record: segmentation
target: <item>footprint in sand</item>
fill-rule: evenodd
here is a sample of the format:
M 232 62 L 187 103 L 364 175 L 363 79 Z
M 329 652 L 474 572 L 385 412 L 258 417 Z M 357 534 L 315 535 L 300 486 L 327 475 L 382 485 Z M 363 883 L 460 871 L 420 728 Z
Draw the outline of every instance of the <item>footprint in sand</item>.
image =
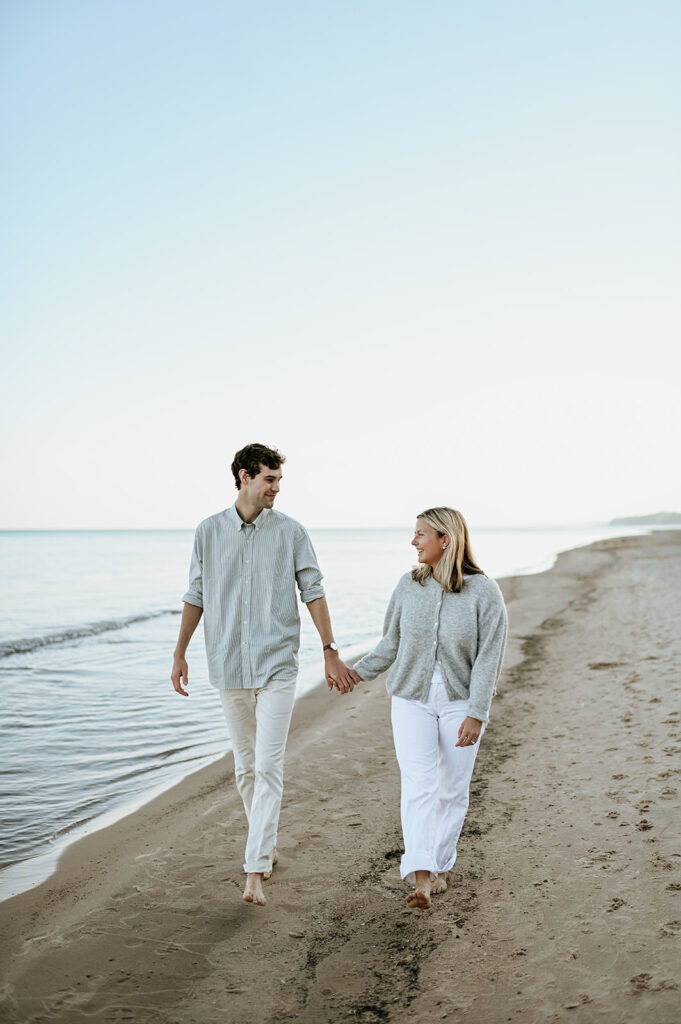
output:
M 672 871 L 677 870 L 677 866 L 670 861 L 665 859 L 658 854 L 655 854 L 653 860 L 655 866 L 667 871 Z
M 578 995 L 578 1000 L 563 1005 L 565 1009 L 574 1009 L 588 1004 L 592 1002 L 591 997 L 587 994 L 582 994 Z
M 646 973 L 643 973 L 628 979 L 636 994 L 644 991 L 673 991 L 678 990 L 678 985 L 676 981 L 669 979 L 663 979 L 653 983 L 652 976 Z
M 659 933 L 660 937 L 672 937 L 677 935 L 681 930 L 681 920 L 673 920 L 675 921 L 668 922 L 661 927 Z
M 626 905 L 626 902 L 623 898 L 616 897 L 611 900 L 610 906 L 606 909 L 608 913 L 617 911 L 622 907 Z

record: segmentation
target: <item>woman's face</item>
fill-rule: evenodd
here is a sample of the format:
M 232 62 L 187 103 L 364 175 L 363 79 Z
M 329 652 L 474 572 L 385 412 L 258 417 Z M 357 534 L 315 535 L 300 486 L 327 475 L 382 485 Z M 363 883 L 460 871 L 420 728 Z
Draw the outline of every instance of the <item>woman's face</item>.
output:
M 449 540 L 447 536 L 440 537 L 437 531 L 422 519 L 417 519 L 414 536 L 411 543 L 417 550 L 419 563 L 428 565 L 435 569 Z

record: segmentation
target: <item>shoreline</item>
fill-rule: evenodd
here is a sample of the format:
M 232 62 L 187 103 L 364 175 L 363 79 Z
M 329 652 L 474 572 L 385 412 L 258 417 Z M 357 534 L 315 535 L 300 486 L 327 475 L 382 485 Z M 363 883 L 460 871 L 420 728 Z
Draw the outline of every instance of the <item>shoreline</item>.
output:
M 143 809 L 158 796 L 230 754 L 229 740 L 225 739 L 225 752 L 206 755 L 201 765 L 180 772 L 173 778 L 151 786 L 144 792 L 133 794 L 118 805 L 101 812 L 81 824 L 75 823 L 65 828 L 52 844 L 30 856 L 0 868 L 0 905 L 15 896 L 41 885 L 58 871 L 60 860 L 73 844 L 103 829 L 108 828 L 132 814 Z M 498 581 L 550 572 L 562 555 L 591 545 L 587 544 L 568 548 L 553 553 L 541 562 L 518 570 L 506 576 L 493 577 Z M 316 686 L 324 687 L 324 681 L 309 669 L 300 672 L 298 687 L 300 691 L 295 703 Z M 623 532 L 607 539 L 643 536 L 666 529 L 660 526 L 642 527 L 628 528 L 620 527 Z M 364 644 L 354 644 L 348 650 L 348 658 L 356 662 L 366 652 Z M 517 527 L 512 529 L 522 532 L 532 532 L 535 528 Z M 482 531 L 498 529 L 482 527 Z M 549 532 L 556 527 L 545 527 Z
M 0 908 L 6 902 L 47 882 L 58 872 L 61 860 L 74 845 L 103 830 L 111 828 L 133 815 L 141 812 L 158 798 L 216 764 L 229 758 L 232 753 L 227 736 L 223 753 L 205 756 L 203 764 L 189 768 L 171 780 L 152 786 L 146 791 L 133 795 L 119 805 L 111 808 L 82 823 L 77 823 L 64 830 L 51 848 L 9 865 L 0 868 Z M 300 693 L 296 697 L 296 704 L 317 688 L 326 694 L 327 690 L 324 680 L 309 672 L 299 676 Z M 348 659 L 354 663 L 366 653 L 363 645 L 355 645 L 348 648 L 350 652 Z
M 104 829 L 109 828 L 133 814 L 143 810 L 159 796 L 228 756 L 230 752 L 229 742 L 226 738 L 224 753 L 207 755 L 201 765 L 179 772 L 175 778 L 150 786 L 148 790 L 132 795 L 120 804 L 98 814 L 81 824 L 75 823 L 65 828 L 51 846 L 19 861 L 0 868 L 0 905 L 11 899 L 44 883 L 58 871 L 61 859 L 74 844 Z M 589 545 L 579 545 L 552 554 L 540 563 L 518 570 L 510 575 L 495 577 L 498 581 L 550 572 L 562 555 Z M 299 693 L 296 698 L 296 703 L 316 687 L 325 688 L 324 680 L 308 669 L 302 671 L 299 678 Z M 356 644 L 349 647 L 347 656 L 353 663 L 365 654 L 364 644 Z M 623 536 L 638 536 L 664 528 L 633 527 L 639 532 L 632 533 L 630 528 Z M 535 527 L 517 527 L 512 529 L 532 532 Z M 498 529 L 481 527 L 482 531 Z M 548 533 L 556 527 L 545 527 Z
M 0 953 L 6 1019 L 12 1023 L 129 1020 L 145 1024 L 273 1024 L 361 1021 L 408 1022 L 471 1018 L 492 1024 L 514 1019 L 617 1023 L 644 1014 L 663 1023 L 681 1016 L 676 970 L 681 890 L 680 800 L 678 681 L 681 533 L 657 531 L 568 550 L 549 572 L 500 579 L 512 623 L 507 658 L 472 782 L 471 805 L 450 890 L 436 899 L 432 913 L 409 913 L 400 876 L 399 785 L 382 678 L 342 698 L 319 687 L 297 703 L 290 735 L 280 833 L 281 862 L 267 886 L 268 907 L 250 908 L 240 901 L 244 822 L 228 756 L 192 774 L 125 819 L 70 846 L 50 880 L 3 903 L 6 922 Z

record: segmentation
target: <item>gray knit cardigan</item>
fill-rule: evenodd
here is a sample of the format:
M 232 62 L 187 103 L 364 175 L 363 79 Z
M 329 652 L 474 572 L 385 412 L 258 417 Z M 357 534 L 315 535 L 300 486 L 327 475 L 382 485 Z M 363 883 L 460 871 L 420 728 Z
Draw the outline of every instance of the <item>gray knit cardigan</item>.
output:
M 494 580 L 483 575 L 472 575 L 465 578 L 462 591 L 448 594 L 432 576 L 422 586 L 407 573 L 400 579 L 387 608 L 381 640 L 375 649 L 354 665 L 361 679 L 372 680 L 392 666 L 387 682 L 388 693 L 408 699 L 426 702 L 436 659 L 439 663 L 447 692 L 452 700 L 468 700 L 468 715 L 485 723 L 489 722 L 489 710 L 501 669 L 507 634 L 507 615 L 501 591 Z

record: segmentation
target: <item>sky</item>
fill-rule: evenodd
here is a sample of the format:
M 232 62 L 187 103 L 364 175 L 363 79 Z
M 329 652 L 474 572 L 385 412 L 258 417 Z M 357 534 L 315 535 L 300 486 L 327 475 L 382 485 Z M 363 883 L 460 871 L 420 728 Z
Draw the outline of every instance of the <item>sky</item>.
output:
M 679 394 L 681 110 L 681 6 L 675 1 L 385 0 L 248 0 L 4 0 L 0 6 L 0 211 L 0 370 L 3 380 L 0 528 L 188 528 L 234 501 L 231 458 L 249 440 L 277 446 L 287 457 L 278 508 L 312 527 L 407 526 L 425 506 L 451 504 L 477 525 L 591 522 L 681 507 Z

